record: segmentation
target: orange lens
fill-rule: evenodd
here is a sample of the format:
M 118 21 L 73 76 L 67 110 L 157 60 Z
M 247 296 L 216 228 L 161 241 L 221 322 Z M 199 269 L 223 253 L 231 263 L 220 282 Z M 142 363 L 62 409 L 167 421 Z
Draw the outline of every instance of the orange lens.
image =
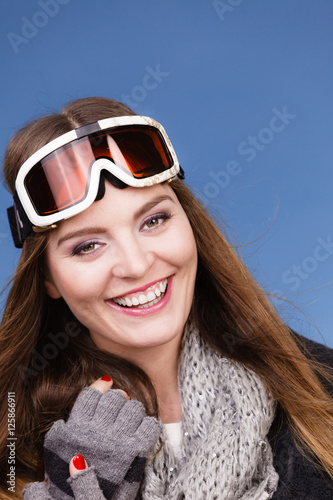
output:
M 165 171 L 173 166 L 173 160 L 163 138 L 157 129 L 147 126 L 127 126 L 102 131 L 72 142 L 64 146 L 47 156 L 32 168 L 26 178 L 25 185 L 35 209 L 39 215 L 48 215 L 63 210 L 84 200 L 88 191 L 92 165 L 97 158 L 108 158 L 121 170 L 137 179 L 147 178 Z
M 132 175 L 135 179 L 146 178 L 158 174 L 170 168 L 173 164 L 172 159 L 162 137 L 156 129 L 145 126 L 134 126 L 130 127 L 123 127 L 117 130 L 107 130 L 100 134 L 90 139 L 95 158 L 106 156 L 113 160 L 115 164 Z

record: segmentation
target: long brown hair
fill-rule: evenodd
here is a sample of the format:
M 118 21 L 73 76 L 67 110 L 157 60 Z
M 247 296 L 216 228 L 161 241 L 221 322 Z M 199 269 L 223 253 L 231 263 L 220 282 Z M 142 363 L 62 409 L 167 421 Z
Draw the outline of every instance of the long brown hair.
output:
M 111 373 L 116 386 L 126 390 L 130 396 L 143 402 L 149 414 L 158 415 L 156 396 L 152 384 L 144 372 L 134 365 L 111 354 L 99 350 L 93 343 L 86 328 L 78 322 L 62 299 L 54 300 L 46 295 L 43 278 L 44 268 L 43 255 L 48 238 L 47 234 L 33 234 L 26 239 L 3 314 L 0 338 L 0 360 L 2 401 L 0 433 L 1 477 L 6 478 L 7 463 L 6 454 L 7 437 L 8 393 L 15 392 L 16 406 L 16 476 L 22 483 L 43 478 L 42 450 L 44 433 L 54 421 L 65 416 L 80 390 L 104 373 Z M 242 363 L 255 371 L 261 376 L 284 411 L 295 436 L 317 459 L 322 466 L 333 476 L 333 418 L 332 401 L 320 383 L 318 375 L 329 380 L 328 370 L 304 356 L 304 348 L 300 349 L 295 338 L 276 312 L 265 294 L 207 212 L 182 181 L 176 180 L 170 183 L 190 221 L 198 248 L 198 269 L 191 316 L 205 339 L 224 355 Z M 8 147 L 4 164 L 5 179 L 12 192 L 19 166 L 36 150 L 51 140 L 72 129 L 108 117 L 134 114 L 129 108 L 115 101 L 102 98 L 87 98 L 70 103 L 61 114 L 48 116 L 32 122 L 14 136 Z M 6 496 L 7 487 L 4 480 L 2 498 L 13 498 L 12 494 Z

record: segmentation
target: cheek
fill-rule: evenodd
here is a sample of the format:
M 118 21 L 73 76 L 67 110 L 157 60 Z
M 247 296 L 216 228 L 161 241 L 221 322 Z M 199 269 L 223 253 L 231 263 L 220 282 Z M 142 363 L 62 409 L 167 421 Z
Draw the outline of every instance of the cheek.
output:
M 93 266 L 76 266 L 72 264 L 64 267 L 59 267 L 53 271 L 52 276 L 54 277 L 53 280 L 58 291 L 70 307 L 73 304 L 88 300 L 99 296 L 105 277 L 105 270 L 101 274 L 96 268 L 92 269 Z
M 179 227 L 176 233 L 172 239 L 172 253 L 179 266 L 190 268 L 195 274 L 197 266 L 197 249 L 196 244 L 192 230 L 191 226 L 186 219 L 186 223 Z

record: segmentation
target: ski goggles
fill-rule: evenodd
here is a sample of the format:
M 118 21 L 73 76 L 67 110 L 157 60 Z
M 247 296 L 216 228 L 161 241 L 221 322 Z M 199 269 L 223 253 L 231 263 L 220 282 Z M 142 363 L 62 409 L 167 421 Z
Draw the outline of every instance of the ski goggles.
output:
M 95 200 L 100 198 L 101 187 L 104 182 L 104 176 L 117 187 L 146 187 L 169 180 L 176 176 L 184 179 L 184 173 L 179 165 L 176 154 L 162 125 L 150 118 L 136 115 L 105 119 L 73 130 L 64 134 L 45 145 L 26 160 L 19 170 L 15 184 L 14 205 L 7 210 L 15 246 L 21 248 L 25 239 L 32 230 L 39 232 L 55 226 L 60 221 L 71 217 L 87 209 Z

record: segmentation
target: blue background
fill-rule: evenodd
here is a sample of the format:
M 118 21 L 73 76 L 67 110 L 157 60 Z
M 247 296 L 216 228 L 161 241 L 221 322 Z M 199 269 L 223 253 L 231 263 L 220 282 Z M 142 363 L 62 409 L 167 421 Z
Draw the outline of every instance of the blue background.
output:
M 333 146 L 332 70 L 333 4 L 330 0 L 227 0 L 223 1 L 181 0 L 94 0 L 9 0 L 1 2 L 0 40 L 1 60 L 1 150 L 2 160 L 8 140 L 17 129 L 32 119 L 58 110 L 70 100 L 90 96 L 104 96 L 130 103 L 137 113 L 154 117 L 164 125 L 186 172 L 186 180 L 220 221 L 255 276 L 267 291 L 279 294 L 283 299 L 274 302 L 287 322 L 305 335 L 333 346 L 332 312 L 333 224 L 332 172 Z M 0 185 L 0 287 L 4 286 L 12 274 L 20 252 L 13 247 L 4 210 L 11 204 L 10 194 Z

